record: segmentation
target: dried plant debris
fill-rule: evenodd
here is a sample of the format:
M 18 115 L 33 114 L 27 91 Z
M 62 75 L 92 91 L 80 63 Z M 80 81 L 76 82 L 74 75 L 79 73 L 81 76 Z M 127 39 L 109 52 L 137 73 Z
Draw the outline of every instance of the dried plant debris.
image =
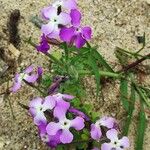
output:
M 20 11 L 16 9 L 17 10 L 12 11 L 9 18 L 7 23 L 7 27 L 9 32 L 9 42 L 13 44 L 16 48 L 19 48 L 20 40 L 20 38 L 18 28 L 19 23 L 20 19 Z

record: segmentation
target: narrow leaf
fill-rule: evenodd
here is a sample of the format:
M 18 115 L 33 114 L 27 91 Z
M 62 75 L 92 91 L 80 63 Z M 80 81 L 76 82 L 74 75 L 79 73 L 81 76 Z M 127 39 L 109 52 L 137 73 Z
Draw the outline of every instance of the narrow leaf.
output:
M 123 106 L 127 112 L 129 110 L 129 106 L 128 97 L 128 81 L 124 79 L 121 79 L 120 84 L 120 98 L 122 102 Z
M 131 93 L 130 98 L 129 109 L 128 114 L 124 128 L 123 135 L 126 135 L 127 137 L 129 130 L 129 128 L 132 120 L 133 110 L 134 112 L 134 108 L 136 96 L 136 93 L 135 88 L 132 84 L 131 87 Z
M 147 120 L 146 122 L 145 112 L 143 111 L 142 110 L 139 114 L 139 121 L 137 129 L 137 133 L 136 146 L 135 150 L 143 150 L 143 145 L 144 137 L 146 128 Z
M 96 49 L 92 49 L 92 53 L 93 57 L 97 59 L 99 64 L 100 64 L 106 68 L 109 72 L 115 72 L 113 70 L 103 57 Z
M 95 58 L 90 54 L 89 57 L 88 62 L 90 66 L 91 67 L 93 72 L 95 76 L 97 88 L 97 93 L 96 91 L 98 97 L 98 93 L 100 89 L 100 78 L 99 69 L 96 62 Z

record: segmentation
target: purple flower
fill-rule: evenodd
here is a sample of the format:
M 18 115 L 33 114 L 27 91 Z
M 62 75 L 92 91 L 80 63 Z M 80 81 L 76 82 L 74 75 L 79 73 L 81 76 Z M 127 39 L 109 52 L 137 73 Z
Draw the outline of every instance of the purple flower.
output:
M 34 69 L 32 65 L 28 67 L 21 73 L 19 75 L 18 73 L 15 75 L 13 87 L 10 89 L 12 92 L 17 92 L 21 87 L 22 81 L 24 80 L 30 83 L 32 83 L 36 82 L 40 75 L 41 77 L 41 74 L 39 74 L 39 72 L 42 73 L 41 70 L 40 66 L 39 68 L 38 66 L 37 73 L 34 73 Z
M 40 137 L 42 141 L 52 148 L 58 147 L 56 146 L 61 143 L 60 140 L 60 132 L 57 132 L 56 135 L 51 136 L 47 134 L 46 128 L 47 124 L 46 123 L 42 123 L 42 124 L 38 126 Z
M 44 34 L 41 36 L 41 38 L 40 45 L 37 45 L 36 47 L 37 51 L 44 53 L 47 53 L 50 48 L 50 47 Z
M 116 122 L 114 118 L 110 117 L 106 117 L 106 116 L 102 118 L 98 120 L 97 120 L 95 124 L 91 124 L 91 137 L 95 140 L 99 140 L 100 139 L 102 135 L 101 126 L 102 126 L 106 127 L 110 129 L 114 127 L 115 122 Z
M 63 108 L 62 108 L 57 111 L 57 115 L 55 116 L 58 120 L 58 122 L 51 122 L 47 125 L 46 129 L 48 134 L 52 136 L 53 135 L 54 135 L 59 131 L 61 131 L 60 137 L 60 141 L 64 144 L 69 143 L 71 143 L 73 139 L 73 135 L 70 131 L 69 129 L 72 128 L 70 127 L 74 128 L 79 131 L 80 130 L 84 128 L 84 119 L 80 117 L 76 117 L 75 119 L 71 120 L 67 119 L 66 116 L 66 110 L 65 112 Z
M 83 47 L 87 40 L 90 40 L 91 38 L 92 31 L 91 28 L 86 26 L 87 27 L 81 27 L 80 24 L 81 18 L 81 14 L 78 10 L 74 9 L 72 9 L 70 15 L 72 20 L 71 21 L 71 22 L 73 26 L 69 28 L 65 27 L 62 28 L 60 32 L 60 39 L 65 42 L 70 43 L 75 43 L 75 45 L 78 49 L 79 48 Z
M 33 117 L 34 118 L 34 122 L 36 125 L 40 125 L 42 123 L 46 123 L 47 121 L 46 116 L 45 118 L 44 112 L 47 110 L 51 110 L 55 107 L 56 103 L 56 102 L 52 96 L 48 96 L 44 99 L 43 99 L 39 97 L 32 100 L 29 105 L 30 108 L 29 111 Z
M 60 7 L 68 10 L 75 9 L 77 8 L 77 5 L 76 0 L 59 0 L 55 2 L 51 5 L 56 8 Z
M 129 148 L 130 144 L 129 143 L 129 139 L 126 137 L 125 136 L 120 139 L 118 139 L 118 134 L 117 130 L 113 129 L 112 129 L 108 131 L 107 131 L 106 135 L 109 140 L 110 138 L 110 143 L 106 143 L 102 144 L 101 149 L 102 150 L 123 150 L 127 148 Z
M 51 7 L 47 7 L 42 10 L 42 15 L 47 21 L 48 19 L 48 24 L 44 25 L 42 25 L 41 31 L 43 31 L 41 32 L 45 34 L 45 36 L 48 36 L 46 37 L 51 38 L 58 39 L 59 37 L 60 30 L 59 25 L 63 25 L 65 26 L 69 24 L 70 24 L 71 20 L 71 19 L 70 15 L 64 12 L 61 12 L 59 15 L 58 12 L 57 8 L 50 6 Z

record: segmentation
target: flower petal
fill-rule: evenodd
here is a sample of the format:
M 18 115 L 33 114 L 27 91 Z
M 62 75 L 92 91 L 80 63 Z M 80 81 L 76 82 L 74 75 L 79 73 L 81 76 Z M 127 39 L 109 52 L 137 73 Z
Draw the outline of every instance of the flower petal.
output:
M 47 96 L 45 99 L 44 103 L 43 104 L 43 110 L 45 111 L 49 109 L 51 110 L 55 107 L 56 103 L 55 99 L 51 96 Z
M 76 9 L 72 9 L 70 14 L 71 18 L 71 22 L 74 27 L 79 27 L 80 25 L 81 17 L 81 13 Z
M 63 5 L 63 7 L 69 10 L 74 9 L 78 8 L 77 7 L 77 4 L 75 0 L 64 0 Z
M 31 65 L 27 67 L 24 71 L 24 73 L 28 74 L 32 72 L 33 70 L 33 65 Z
M 91 38 L 92 31 L 90 27 L 86 27 L 82 28 L 82 29 L 81 33 L 82 31 L 82 35 L 86 40 L 90 40 Z
M 101 138 L 102 134 L 101 129 L 95 126 L 95 124 L 92 124 L 91 126 L 91 130 L 90 134 L 91 132 L 91 137 L 95 140 L 99 140 Z
M 24 80 L 25 80 L 30 83 L 32 83 L 36 82 L 38 78 L 38 74 L 34 74 L 30 75 L 26 75 L 24 76 Z
M 80 130 L 84 128 L 85 124 L 84 123 L 84 119 L 80 117 L 77 117 L 71 121 L 71 127 L 75 128 L 76 130 Z
M 42 106 L 42 103 L 43 99 L 39 97 L 38 97 L 34 99 L 29 103 L 29 107 L 37 108 L 38 107 Z
M 100 119 L 100 123 L 101 125 L 106 127 L 109 128 L 113 128 L 115 123 L 115 119 L 111 117 L 104 116 L 104 117 Z
M 73 135 L 70 131 L 66 129 L 67 130 L 63 130 L 60 136 L 60 141 L 64 144 L 71 143 L 73 139 Z
M 14 93 L 18 91 L 21 87 L 21 82 L 14 82 L 14 83 L 10 90 Z
M 70 15 L 64 12 L 61 12 L 58 18 L 58 23 L 62 25 L 67 25 L 71 23 L 71 19 Z
M 70 100 L 74 99 L 74 96 L 67 94 L 62 94 L 62 98 L 65 100 Z
M 47 23 L 49 24 L 44 25 L 43 24 L 41 28 L 42 34 L 43 32 L 46 36 L 51 33 L 52 33 L 55 27 L 55 24 L 51 22 Z
M 102 143 L 101 150 L 112 150 L 112 147 L 110 143 L 104 143 L 103 145 Z
M 71 106 L 70 105 L 69 103 L 62 100 L 58 101 L 57 100 L 56 107 L 54 109 L 54 116 L 60 120 L 63 120 L 66 116 L 67 109 Z
M 123 138 L 119 140 L 120 144 L 120 146 L 123 146 L 125 148 L 129 148 L 130 144 L 129 139 L 127 137 L 123 137 Z
M 62 128 L 61 127 L 59 123 L 51 122 L 47 125 L 46 130 L 49 135 L 56 135 L 57 131 L 58 131 Z
M 65 42 L 69 42 L 67 43 L 71 42 L 71 40 L 75 33 L 75 28 L 71 27 L 72 28 L 67 28 L 65 27 L 61 29 L 60 32 L 60 39 Z
M 47 7 L 43 8 L 41 12 L 43 17 L 48 20 L 49 19 L 53 18 L 53 17 L 57 16 L 57 9 L 53 7 L 49 6 L 51 7 Z
M 46 117 L 45 117 L 43 112 L 38 112 L 34 118 L 34 123 L 37 125 L 39 125 L 43 123 L 46 123 L 47 121 Z
M 118 140 L 118 134 L 117 130 L 113 129 L 109 129 L 111 130 L 108 130 L 106 134 L 107 138 L 111 140 L 111 141 L 115 141 Z
M 46 36 L 50 39 L 59 39 L 60 30 L 57 25 L 55 25 L 53 31 Z
M 86 42 L 86 41 L 82 36 L 81 34 L 78 34 L 75 39 L 75 44 L 77 48 L 79 48 L 83 47 Z

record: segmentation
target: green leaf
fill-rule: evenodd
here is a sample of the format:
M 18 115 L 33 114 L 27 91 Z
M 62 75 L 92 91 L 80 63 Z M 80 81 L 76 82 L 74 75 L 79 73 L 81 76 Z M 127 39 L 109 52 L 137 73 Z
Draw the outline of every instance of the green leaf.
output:
M 95 59 L 97 59 L 99 63 L 103 66 L 110 72 L 114 72 L 112 68 L 110 66 L 105 60 L 101 54 L 95 49 L 92 49 L 92 53 L 91 53 Z
M 129 106 L 128 97 L 128 81 L 124 79 L 121 79 L 120 84 L 120 98 L 122 102 L 123 106 L 127 112 L 129 110 Z
M 128 114 L 125 124 L 124 128 L 123 135 L 127 135 L 126 136 L 128 135 L 130 125 L 132 120 L 132 116 L 133 114 L 134 108 L 136 97 L 136 91 L 134 86 L 132 85 L 131 84 L 131 89 L 130 102 Z
M 92 55 L 91 52 L 88 59 L 89 66 L 90 65 L 95 76 L 96 81 L 97 93 L 96 91 L 97 95 L 97 97 L 100 89 L 100 80 L 99 67 L 98 68 L 97 63 L 95 59 Z
M 143 111 L 142 110 L 139 114 L 139 121 L 137 129 L 137 133 L 136 146 L 135 150 L 143 150 L 143 145 L 144 137 L 146 128 L 147 120 L 146 122 L 145 112 Z

